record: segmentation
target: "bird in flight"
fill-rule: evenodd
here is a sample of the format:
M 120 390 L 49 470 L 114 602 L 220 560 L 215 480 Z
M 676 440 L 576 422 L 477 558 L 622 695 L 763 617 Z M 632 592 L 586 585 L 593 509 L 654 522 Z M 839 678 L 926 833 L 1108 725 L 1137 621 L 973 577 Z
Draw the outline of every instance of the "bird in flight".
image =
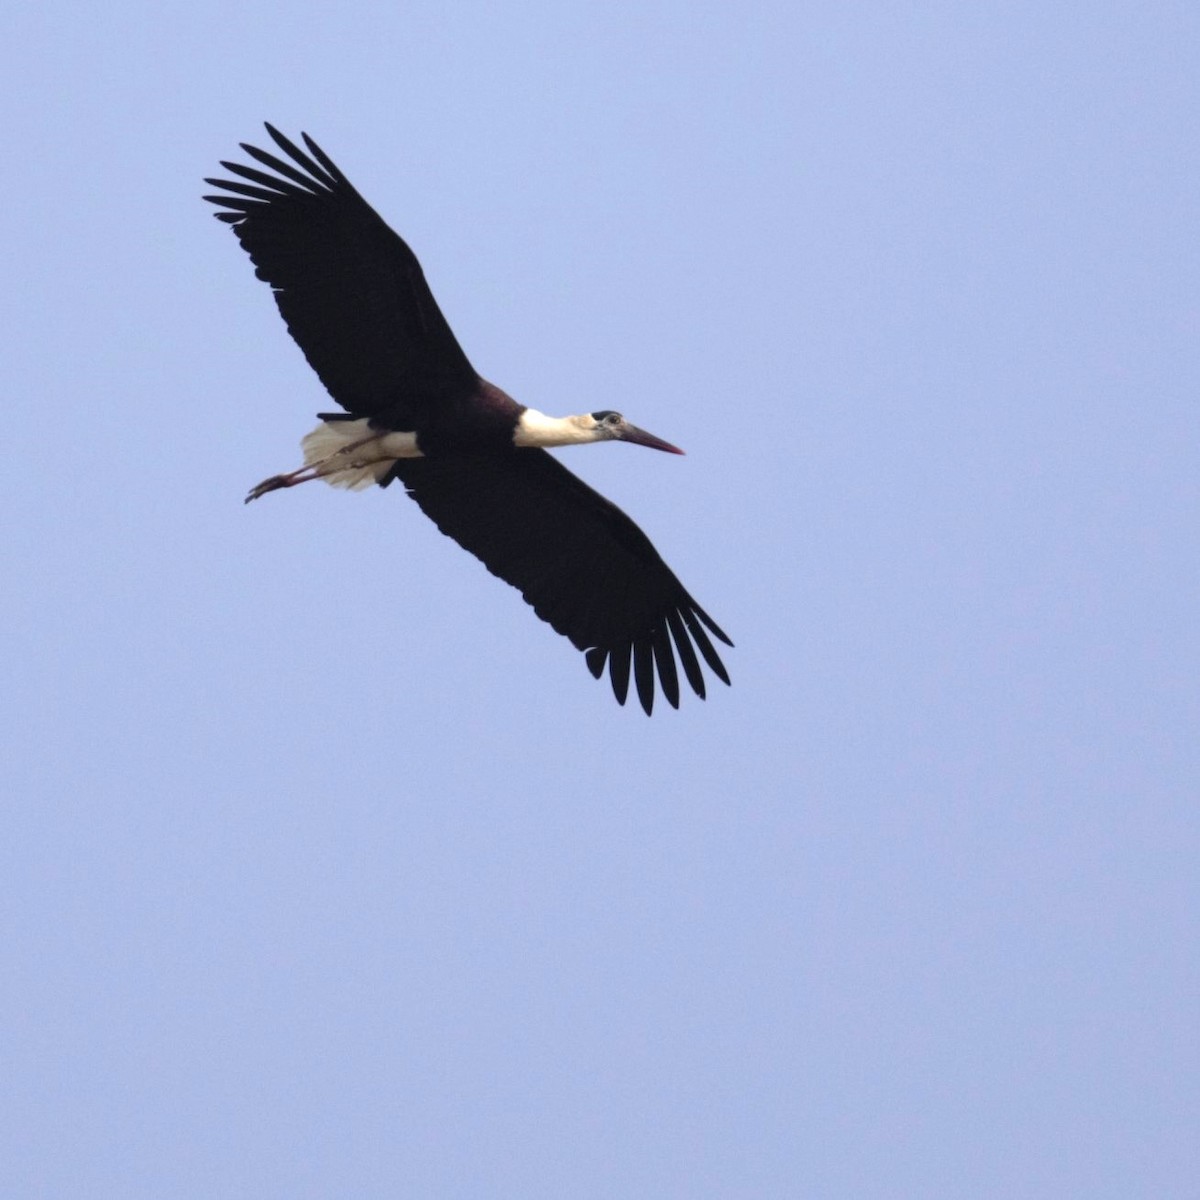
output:
M 653 710 L 656 679 L 667 702 L 679 707 L 679 666 L 695 694 L 705 698 L 705 679 L 696 653 L 726 685 L 730 679 L 709 635 L 732 647 L 730 639 L 693 599 L 634 522 L 545 451 L 549 448 L 616 440 L 681 455 L 676 447 L 632 425 L 615 410 L 555 418 L 520 404 L 475 372 L 441 312 L 412 250 L 365 201 L 324 151 L 305 133 L 305 151 L 267 123 L 266 130 L 286 159 L 243 142 L 241 149 L 263 168 L 222 161 L 236 179 L 206 179 L 224 194 L 204 196 L 233 231 L 272 293 L 290 333 L 341 412 L 317 414 L 321 423 L 301 441 L 305 465 L 255 485 L 246 501 L 315 479 L 352 490 L 399 481 L 439 530 L 481 560 L 490 572 L 518 589 L 537 614 L 581 651 L 595 679 L 607 669 L 617 702 L 625 704 L 631 676 L 645 713 Z

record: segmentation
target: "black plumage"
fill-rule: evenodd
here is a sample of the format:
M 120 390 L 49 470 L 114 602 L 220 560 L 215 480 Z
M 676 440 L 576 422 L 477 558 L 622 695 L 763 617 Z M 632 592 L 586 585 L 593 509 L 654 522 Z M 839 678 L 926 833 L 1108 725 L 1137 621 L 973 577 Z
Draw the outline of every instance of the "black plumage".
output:
M 423 457 L 398 458 L 379 482 L 398 480 L 439 529 L 481 560 L 492 573 L 519 589 L 538 615 L 586 655 L 587 666 L 598 679 L 607 665 L 615 696 L 624 704 L 631 674 L 643 709 L 652 712 L 656 679 L 670 705 L 679 706 L 679 667 L 695 694 L 705 697 L 705 684 L 697 653 L 723 683 L 730 680 L 708 634 L 731 646 L 730 640 L 689 595 L 637 525 L 541 448 L 513 446 L 513 434 L 525 409 L 474 371 L 442 314 L 413 252 L 377 215 L 312 139 L 303 134 L 306 152 L 267 124 L 267 131 L 291 162 L 244 143 L 242 149 L 268 171 L 227 161 L 221 164 L 239 180 L 207 180 L 224 193 L 204 197 L 221 208 L 217 218 L 229 223 L 274 295 L 288 329 L 333 399 L 353 418 L 369 418 L 371 429 L 414 432 Z

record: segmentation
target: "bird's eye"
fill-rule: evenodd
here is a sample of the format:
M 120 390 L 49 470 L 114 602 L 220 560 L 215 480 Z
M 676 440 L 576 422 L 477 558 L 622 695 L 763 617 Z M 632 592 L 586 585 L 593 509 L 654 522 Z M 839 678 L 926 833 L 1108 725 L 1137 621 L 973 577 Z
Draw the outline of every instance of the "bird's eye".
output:
M 611 427 L 615 427 L 621 424 L 622 420 L 620 415 L 616 413 L 609 413 L 605 418 L 605 423 Z

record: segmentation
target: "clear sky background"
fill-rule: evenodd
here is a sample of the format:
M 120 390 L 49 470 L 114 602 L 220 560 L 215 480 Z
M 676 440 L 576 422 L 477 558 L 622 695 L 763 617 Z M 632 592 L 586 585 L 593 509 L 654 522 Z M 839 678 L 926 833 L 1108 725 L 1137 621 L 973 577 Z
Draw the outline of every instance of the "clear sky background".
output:
M 1004 1198 L 1194 1198 L 1200 1185 L 1197 522 L 1200 512 L 1200 276 L 1197 250 L 1200 11 L 1194 3 L 244 4 L 15 4 L 4 32 L 3 466 L 0 1191 L 5 1197 Z M 684 459 L 614 445 L 565 451 L 563 460 L 629 511 L 738 645 L 726 657 L 735 685 L 649 719 L 591 680 L 581 657 L 395 490 L 350 495 L 315 485 L 242 507 L 248 486 L 297 462 L 297 441 L 328 402 L 236 243 L 201 201 L 202 181 L 266 120 L 314 134 L 416 253 L 474 365 L 522 401 L 556 414 L 612 407 L 689 451 Z

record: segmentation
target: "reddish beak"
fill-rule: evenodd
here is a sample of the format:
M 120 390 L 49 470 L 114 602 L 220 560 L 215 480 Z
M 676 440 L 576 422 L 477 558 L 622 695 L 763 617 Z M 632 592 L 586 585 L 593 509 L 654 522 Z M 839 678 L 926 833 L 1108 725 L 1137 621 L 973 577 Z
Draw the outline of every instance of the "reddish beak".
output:
M 685 451 L 635 426 L 627 425 L 620 440 L 666 452 L 682 455 Z

